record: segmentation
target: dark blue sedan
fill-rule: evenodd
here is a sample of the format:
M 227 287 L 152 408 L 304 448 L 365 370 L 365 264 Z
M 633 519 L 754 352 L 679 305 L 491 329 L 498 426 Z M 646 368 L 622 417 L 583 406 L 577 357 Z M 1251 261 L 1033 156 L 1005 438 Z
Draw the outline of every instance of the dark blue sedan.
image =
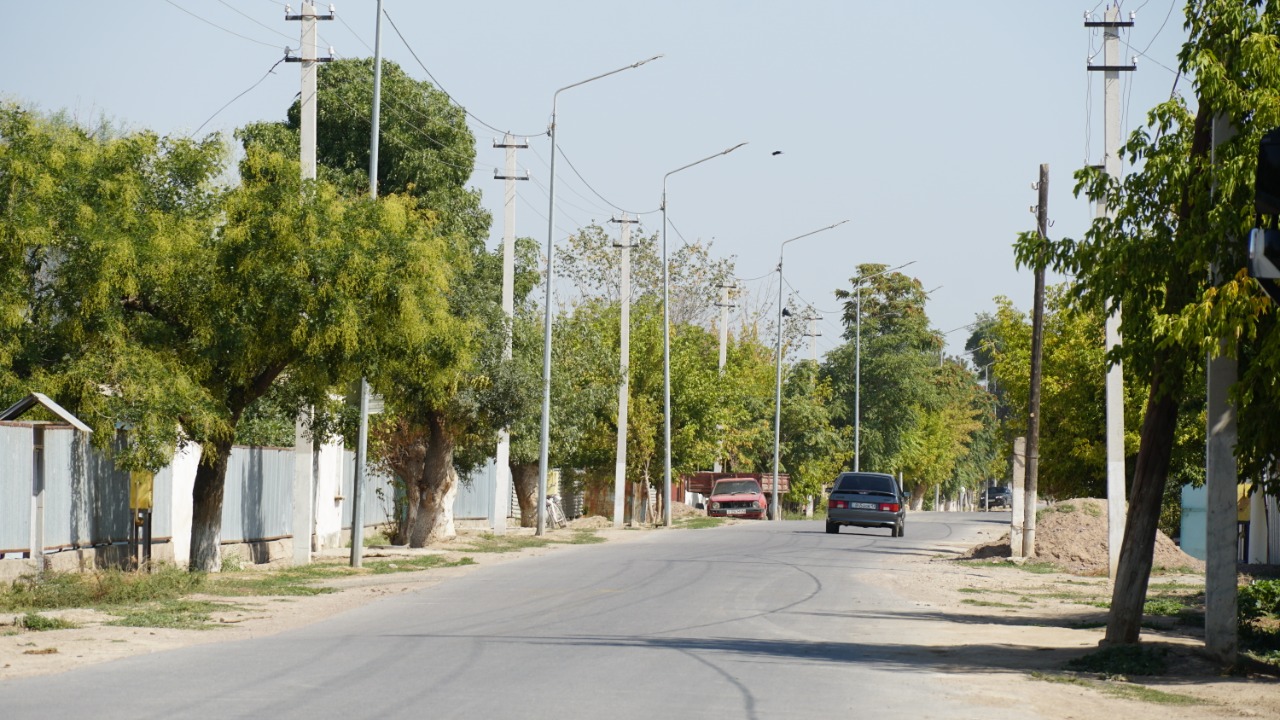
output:
M 829 499 L 826 526 L 826 533 L 838 533 L 841 525 L 860 527 L 882 527 L 890 529 L 894 537 L 903 537 L 905 528 L 906 500 L 893 476 L 883 473 L 847 472 L 841 474 L 836 480 Z

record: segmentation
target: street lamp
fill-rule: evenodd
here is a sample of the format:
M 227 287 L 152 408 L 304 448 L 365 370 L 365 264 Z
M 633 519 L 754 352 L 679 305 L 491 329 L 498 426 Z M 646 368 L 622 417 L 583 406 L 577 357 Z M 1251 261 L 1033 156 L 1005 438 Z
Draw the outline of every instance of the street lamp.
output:
M 657 55 L 648 59 L 589 78 L 558 89 L 554 94 L 549 130 L 551 145 L 549 184 L 548 190 L 549 196 L 547 258 L 545 289 L 543 384 L 543 395 L 539 457 L 538 509 L 536 534 L 541 536 L 545 532 L 550 419 L 552 333 L 552 296 L 554 240 L 555 193 L 556 125 L 556 109 L 559 93 L 630 69 L 637 68 L 663 56 Z
M 861 343 L 860 338 L 862 307 L 861 302 L 861 294 L 862 282 L 898 270 L 917 262 L 913 260 L 902 265 L 869 275 L 859 275 L 854 280 L 856 296 L 856 328 L 855 351 L 855 445 L 854 472 L 860 472 L 860 355 Z
M 672 493 L 671 470 L 671 411 L 670 388 L 670 330 L 669 307 L 669 273 L 667 243 L 667 179 L 674 174 L 729 153 L 747 144 L 743 142 L 719 152 L 678 168 L 665 174 L 663 178 L 663 188 L 661 201 L 662 221 L 663 343 L 664 442 L 663 525 L 669 528 L 672 524 L 671 509 Z
M 779 460 L 781 404 L 781 373 L 783 322 L 783 258 L 786 245 L 794 241 L 832 229 L 848 222 L 848 220 L 843 220 L 831 225 L 791 238 L 781 243 L 778 267 L 778 316 L 776 357 L 775 420 L 775 430 L 771 502 L 774 521 L 780 518 L 779 507 Z

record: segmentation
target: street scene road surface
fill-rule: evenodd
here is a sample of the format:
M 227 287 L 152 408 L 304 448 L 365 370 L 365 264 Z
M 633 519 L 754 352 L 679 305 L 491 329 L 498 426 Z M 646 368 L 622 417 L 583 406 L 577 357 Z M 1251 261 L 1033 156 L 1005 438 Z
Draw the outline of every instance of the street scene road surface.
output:
M 930 559 L 955 554 L 997 531 L 1007 513 L 912 513 L 908 538 L 894 538 L 887 530 L 847 528 L 831 536 L 820 521 L 748 522 L 704 530 L 619 531 L 619 542 L 564 548 L 553 553 L 484 567 L 449 581 L 368 604 L 307 627 L 260 639 L 201 645 L 0 683 L 3 718 L 93 717 L 98 718 L 635 718 L 1001 718 L 1088 717 L 1111 706 L 1084 690 L 1024 679 L 1047 649 L 981 639 L 980 628 L 950 622 L 936 609 L 893 588 L 929 583 Z M 1130 717 L 1198 717 L 1135 704 Z M 946 647 L 948 634 L 964 645 Z

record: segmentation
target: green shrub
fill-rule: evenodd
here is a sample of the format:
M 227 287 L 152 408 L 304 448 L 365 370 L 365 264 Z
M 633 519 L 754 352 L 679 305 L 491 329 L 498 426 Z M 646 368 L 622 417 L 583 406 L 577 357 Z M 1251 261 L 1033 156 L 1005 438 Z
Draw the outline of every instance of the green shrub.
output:
M 19 620 L 19 624 L 26 629 L 34 631 L 44 631 L 66 629 L 73 629 L 80 626 L 76 623 L 60 618 L 44 616 L 37 613 L 27 613 L 24 617 Z
M 1177 600 L 1166 598 L 1158 598 L 1145 601 L 1143 611 L 1144 615 L 1161 616 L 1177 616 L 1184 610 L 1186 606 Z
M 1239 589 L 1238 596 L 1238 611 L 1241 622 L 1245 622 L 1264 617 L 1280 617 L 1280 578 L 1270 580 L 1256 580 L 1249 585 Z

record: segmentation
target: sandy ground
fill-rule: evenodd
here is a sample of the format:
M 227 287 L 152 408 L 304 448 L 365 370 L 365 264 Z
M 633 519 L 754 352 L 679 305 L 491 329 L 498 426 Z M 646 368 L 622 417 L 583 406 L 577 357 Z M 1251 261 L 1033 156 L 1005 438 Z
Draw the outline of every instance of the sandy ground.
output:
M 1223 677 L 1197 652 L 1203 640 L 1176 628 L 1145 631 L 1143 640 L 1169 648 L 1170 674 L 1156 678 L 1110 678 L 1063 672 L 1064 662 L 1097 648 L 1106 611 L 1088 603 L 1110 598 L 1106 577 L 1036 573 L 983 561 L 956 561 L 973 550 L 970 544 L 957 545 L 902 555 L 898 569 L 873 573 L 868 579 L 902 597 L 902 611 L 873 626 L 873 634 L 885 634 L 884 640 L 929 650 L 930 664 L 975 708 L 1026 706 L 1045 718 L 1064 719 L 1118 717 L 1187 720 L 1203 718 L 1280 717 L 1280 683 L 1273 677 Z M 191 645 L 267 636 L 314 622 L 382 597 L 446 582 L 485 566 L 553 552 L 567 552 L 578 546 L 554 545 L 508 553 L 472 553 L 475 565 L 393 575 L 357 576 L 328 582 L 341 592 L 307 597 L 234 599 L 243 609 L 214 616 L 220 625 L 212 630 L 174 630 L 102 626 L 106 616 L 83 610 L 44 613 L 84 624 L 78 629 L 38 632 L 13 629 L 15 617 L 0 615 L 0 679 L 63 672 L 83 665 Z M 1124 696 L 1140 686 L 1197 699 L 1197 704 L 1164 704 Z M 449 547 L 420 551 L 371 547 L 366 558 L 426 552 L 462 557 L 465 535 Z M 603 528 L 596 531 L 610 543 L 644 538 L 650 531 Z M 1200 574 L 1159 576 L 1152 584 L 1203 585 Z M 570 529 L 551 533 L 568 537 Z

